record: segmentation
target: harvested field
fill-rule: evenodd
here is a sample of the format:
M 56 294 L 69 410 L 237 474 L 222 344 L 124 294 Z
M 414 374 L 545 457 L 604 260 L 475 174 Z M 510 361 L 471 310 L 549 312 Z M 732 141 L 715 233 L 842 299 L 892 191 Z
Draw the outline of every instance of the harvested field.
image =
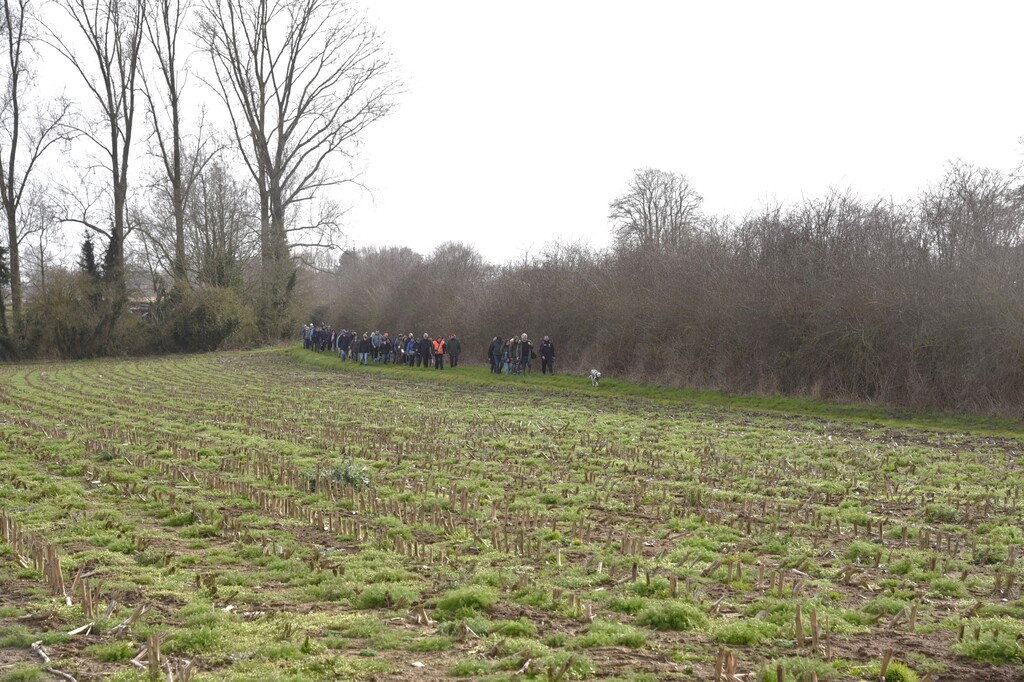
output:
M 703 403 L 629 394 L 611 380 L 594 390 L 585 377 L 491 377 L 480 367 L 444 371 L 344 366 L 335 359 L 292 350 L 0 368 L 0 680 L 57 679 L 52 670 L 83 680 L 145 680 L 155 665 L 166 680 L 285 680 L 372 679 L 877 680 L 884 665 L 889 680 L 1024 680 L 1021 465 L 1022 440 L 1011 429 L 975 433 L 753 409 L 750 401 Z

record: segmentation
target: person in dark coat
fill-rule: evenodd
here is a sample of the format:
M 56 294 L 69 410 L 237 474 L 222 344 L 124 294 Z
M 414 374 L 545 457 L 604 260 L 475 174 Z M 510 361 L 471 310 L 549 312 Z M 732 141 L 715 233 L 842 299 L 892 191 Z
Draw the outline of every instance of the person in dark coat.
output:
M 433 344 L 428 334 L 424 333 L 422 338 L 419 343 L 419 354 L 422 364 L 425 368 L 429 368 L 431 365 L 431 360 L 433 353 Z
M 503 338 L 500 336 L 495 336 L 492 341 L 488 349 L 488 358 L 491 364 L 491 371 L 495 373 L 500 373 L 503 361 L 502 358 L 502 353 L 504 342 Z
M 520 349 L 520 368 L 524 374 L 528 373 L 532 367 L 532 360 L 534 355 L 533 350 L 533 345 L 529 342 L 527 333 L 523 333 L 520 338 L 519 351 Z
M 450 368 L 454 368 L 458 365 L 459 357 L 461 353 L 461 343 L 454 332 L 451 333 L 446 345 L 446 349 L 449 356 L 449 364 Z
M 553 365 L 555 357 L 555 350 L 549 336 L 544 336 L 540 345 L 539 351 L 539 355 L 541 359 L 542 374 L 546 374 L 550 369 L 550 373 L 553 374 Z
M 359 361 L 361 365 L 366 365 L 368 364 L 371 348 L 371 344 L 368 333 L 364 333 L 358 344 Z
M 418 356 L 417 352 L 418 348 L 417 341 L 412 333 L 408 333 L 404 340 L 406 353 L 405 357 L 408 364 L 411 367 L 415 366 Z

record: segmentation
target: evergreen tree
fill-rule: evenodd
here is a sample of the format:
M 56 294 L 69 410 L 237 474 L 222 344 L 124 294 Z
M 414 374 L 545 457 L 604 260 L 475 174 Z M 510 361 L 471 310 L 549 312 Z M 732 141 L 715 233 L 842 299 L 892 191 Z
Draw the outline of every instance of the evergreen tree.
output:
M 123 278 L 123 261 L 116 248 L 114 248 L 115 242 L 111 238 L 104 252 L 102 271 L 102 276 L 105 281 L 116 281 L 119 277 Z M 118 270 L 122 270 L 119 274 Z
M 81 254 L 78 263 L 81 270 L 89 275 L 92 279 L 97 280 L 100 274 L 97 265 L 95 257 L 95 248 L 91 234 L 87 234 L 81 249 Z

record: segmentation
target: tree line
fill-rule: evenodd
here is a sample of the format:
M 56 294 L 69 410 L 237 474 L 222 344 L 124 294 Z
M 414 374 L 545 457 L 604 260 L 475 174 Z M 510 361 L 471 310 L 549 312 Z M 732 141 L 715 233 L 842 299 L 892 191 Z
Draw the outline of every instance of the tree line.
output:
M 329 190 L 356 179 L 350 164 L 361 133 L 390 110 L 399 87 L 380 36 L 358 11 L 344 0 L 56 0 L 41 7 L 28 0 L 3 0 L 0 108 L 0 196 L 6 229 L 0 255 L 0 353 L 12 358 L 53 351 L 65 356 L 211 345 L 201 325 L 192 338 L 173 341 L 175 318 L 229 316 L 230 321 L 212 320 L 213 327 L 246 327 L 250 341 L 277 339 L 291 328 L 289 309 L 301 252 L 331 247 L 339 236 L 341 210 Z M 78 273 L 53 263 L 55 253 L 84 231 Z M 166 325 L 157 332 L 144 327 L 131 312 L 145 304 Z M 239 291 L 245 291 L 253 306 L 241 306 Z
M 582 244 L 552 244 L 538 255 L 502 265 L 488 264 L 467 244 L 444 244 L 425 257 L 406 248 L 365 249 L 346 253 L 332 270 L 312 274 L 304 283 L 313 321 L 417 333 L 424 329 L 459 332 L 468 358 L 484 359 L 488 342 L 496 334 L 550 335 L 558 345 L 560 370 L 602 372 L 678 385 L 767 394 L 781 393 L 929 408 L 1020 415 L 1024 397 L 1024 184 L 1015 175 L 955 162 L 942 178 L 903 204 L 887 199 L 866 200 L 839 190 L 789 206 L 765 206 L 736 221 L 702 213 L 702 198 L 684 174 L 640 169 L 608 208 L 615 232 L 615 247 L 599 251 Z

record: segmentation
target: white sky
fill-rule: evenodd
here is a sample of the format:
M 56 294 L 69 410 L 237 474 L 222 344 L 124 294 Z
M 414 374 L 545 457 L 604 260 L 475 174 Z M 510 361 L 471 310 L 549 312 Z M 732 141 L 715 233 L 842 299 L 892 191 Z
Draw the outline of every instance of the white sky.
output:
M 406 88 L 394 113 L 367 131 L 361 152 L 369 194 L 358 197 L 350 216 L 349 236 L 356 246 L 406 245 L 424 254 L 448 239 L 471 243 L 491 262 L 504 262 L 556 240 L 610 244 L 607 205 L 622 192 L 634 169 L 646 166 L 689 174 L 710 213 L 741 216 L 763 203 L 820 195 L 834 185 L 865 197 L 889 196 L 902 201 L 941 177 L 947 162 L 956 159 L 1010 171 L 1022 162 L 1024 129 L 1024 2 L 762 2 L 582 1 L 497 3 L 480 1 L 364 0 L 369 17 L 384 34 Z

